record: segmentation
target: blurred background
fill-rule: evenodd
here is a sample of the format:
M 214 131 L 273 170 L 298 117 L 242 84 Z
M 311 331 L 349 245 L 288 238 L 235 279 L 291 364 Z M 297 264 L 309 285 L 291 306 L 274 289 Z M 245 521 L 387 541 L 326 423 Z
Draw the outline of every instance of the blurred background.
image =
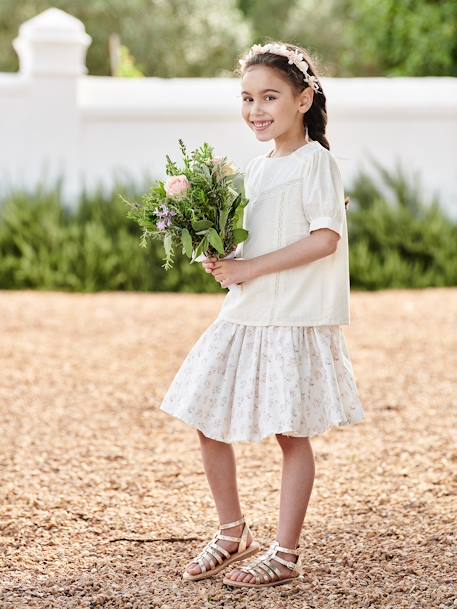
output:
M 260 144 L 242 122 L 239 80 L 234 71 L 250 45 L 278 39 L 306 46 L 315 59 L 327 99 L 329 141 L 340 166 L 351 203 L 348 209 L 351 287 L 363 290 L 457 285 L 457 3 L 449 1 L 295 0 L 240 0 L 163 2 L 151 0 L 111 0 L 1 1 L 0 6 L 0 288 L 82 291 L 114 290 L 220 292 L 218 282 L 178 255 L 173 270 L 164 272 L 161 246 L 138 247 L 139 229 L 126 219 L 126 209 L 118 194 L 137 199 L 155 178 L 164 178 L 166 153 L 179 163 L 178 137 L 192 150 L 207 140 L 219 155 L 227 155 L 243 171 L 250 157 L 270 150 L 272 142 Z

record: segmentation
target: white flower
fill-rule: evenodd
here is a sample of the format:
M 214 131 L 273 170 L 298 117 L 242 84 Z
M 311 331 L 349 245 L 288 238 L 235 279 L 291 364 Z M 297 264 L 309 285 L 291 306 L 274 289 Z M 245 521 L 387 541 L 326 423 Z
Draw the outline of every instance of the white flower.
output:
M 304 80 L 314 91 L 318 92 L 319 88 L 319 83 L 317 77 L 308 73 L 309 65 L 304 59 L 303 53 L 298 50 L 290 50 L 284 45 L 273 43 L 267 43 L 269 44 L 262 45 L 256 44 L 251 47 L 245 58 L 239 59 L 239 65 L 244 66 L 247 61 L 255 55 L 268 52 L 286 57 L 289 64 L 293 64 L 305 75 Z

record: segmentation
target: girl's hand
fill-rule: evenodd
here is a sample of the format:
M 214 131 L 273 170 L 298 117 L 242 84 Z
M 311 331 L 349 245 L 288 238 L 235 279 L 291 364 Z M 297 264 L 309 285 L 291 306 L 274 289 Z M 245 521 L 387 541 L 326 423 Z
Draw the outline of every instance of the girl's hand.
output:
M 221 287 L 227 287 L 232 284 L 238 284 L 253 278 L 254 276 L 251 260 L 241 259 L 218 260 L 216 257 L 212 257 L 208 260 L 203 262 L 202 263 L 207 273 L 211 272 L 217 281 L 220 283 Z

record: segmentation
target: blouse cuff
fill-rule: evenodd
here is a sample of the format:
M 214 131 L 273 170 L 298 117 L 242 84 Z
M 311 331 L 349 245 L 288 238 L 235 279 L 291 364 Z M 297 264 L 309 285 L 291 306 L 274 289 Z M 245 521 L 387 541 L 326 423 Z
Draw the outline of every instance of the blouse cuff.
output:
M 328 228 L 333 230 L 342 236 L 342 221 L 338 218 L 326 216 L 321 216 L 311 220 L 309 228 L 309 232 L 322 228 Z

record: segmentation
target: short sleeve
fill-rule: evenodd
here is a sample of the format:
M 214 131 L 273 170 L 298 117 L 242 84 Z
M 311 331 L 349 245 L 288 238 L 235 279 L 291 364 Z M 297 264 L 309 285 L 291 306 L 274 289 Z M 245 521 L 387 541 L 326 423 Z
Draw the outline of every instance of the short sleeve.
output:
M 306 218 L 310 225 L 309 232 L 322 228 L 328 228 L 334 230 L 341 236 L 343 232 L 345 206 L 344 202 L 345 198 L 343 183 L 339 168 L 335 159 L 329 151 L 323 150 L 316 154 L 313 154 L 304 170 L 302 188 L 302 194 L 303 210 Z

